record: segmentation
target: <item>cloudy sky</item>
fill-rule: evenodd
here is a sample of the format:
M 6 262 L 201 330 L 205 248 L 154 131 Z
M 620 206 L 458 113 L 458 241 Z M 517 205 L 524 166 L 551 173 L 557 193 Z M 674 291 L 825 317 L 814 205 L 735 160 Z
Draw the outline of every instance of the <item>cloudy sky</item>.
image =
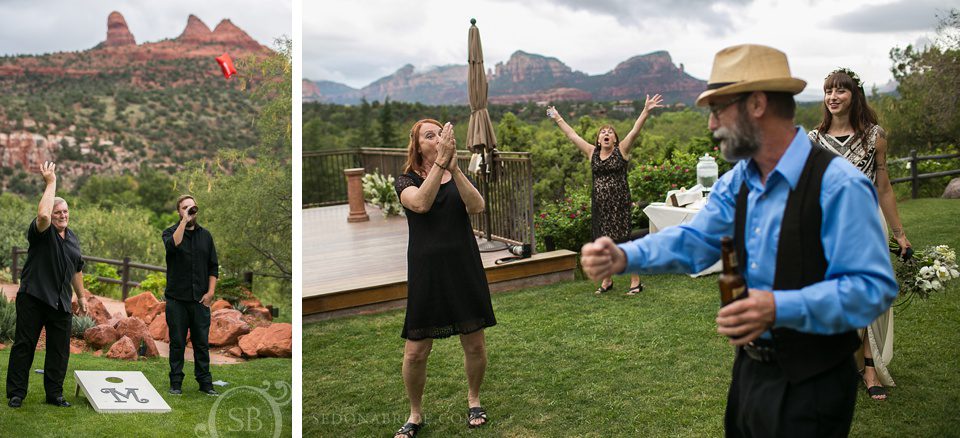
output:
M 202 0 L 125 0 L 121 1 L 89 0 L 0 0 L 0 55 L 32 54 L 90 49 L 105 39 L 108 15 L 115 10 L 123 15 L 137 43 L 148 42 L 177 37 L 183 30 L 191 13 L 197 16 L 212 30 L 222 19 L 229 19 L 260 43 L 272 47 L 274 38 L 284 35 L 293 37 L 291 0 L 260 1 L 256 0 Z
M 408 63 L 422 69 L 440 65 L 466 63 L 468 19 L 477 18 L 487 67 L 504 62 L 517 50 L 555 57 L 574 69 L 593 75 L 605 73 L 632 56 L 660 50 L 669 51 L 675 63 L 683 63 L 687 72 L 701 79 L 708 79 L 714 53 L 723 47 L 744 43 L 768 44 L 787 53 L 793 74 L 811 83 L 800 97 L 804 100 L 820 99 L 820 80 L 840 65 L 853 69 L 869 84 L 883 85 L 891 80 L 889 52 L 892 47 L 927 43 L 934 35 L 938 16 L 956 5 L 956 0 L 642 0 L 419 0 L 303 0 L 303 77 L 337 81 L 359 88 L 393 72 Z

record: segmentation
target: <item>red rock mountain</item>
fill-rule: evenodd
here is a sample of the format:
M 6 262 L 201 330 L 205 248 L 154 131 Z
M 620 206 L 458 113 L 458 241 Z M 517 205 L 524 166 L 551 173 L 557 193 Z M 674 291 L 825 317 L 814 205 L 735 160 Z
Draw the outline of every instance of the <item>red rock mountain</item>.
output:
M 121 13 L 112 11 L 107 20 L 107 39 L 91 49 L 78 52 L 62 52 L 39 56 L 26 56 L 3 59 L 0 63 L 0 78 L 22 76 L 26 74 L 74 77 L 93 76 L 106 72 L 114 72 L 153 63 L 158 61 L 217 56 L 228 52 L 235 60 L 251 54 L 256 57 L 269 55 L 272 50 L 256 41 L 229 20 L 224 19 L 213 32 L 196 16 L 190 15 L 183 31 L 178 38 L 137 44 L 134 36 Z M 131 82 L 137 85 L 144 73 L 138 72 L 132 75 Z M 210 71 L 219 71 L 215 63 L 209 62 Z
M 492 70 L 488 70 L 489 98 L 490 103 L 507 104 L 532 101 L 588 101 L 643 100 L 646 94 L 661 93 L 669 103 L 678 102 L 690 104 L 705 87 L 706 83 L 685 73 L 682 65 L 675 65 L 667 51 L 660 51 L 633 57 L 619 64 L 610 72 L 599 75 L 589 75 L 572 69 L 556 58 L 516 51 L 507 62 L 497 63 Z M 329 81 L 316 81 L 314 86 L 303 86 L 303 100 L 350 104 L 357 104 L 363 96 L 369 101 L 386 99 L 431 104 L 467 104 L 467 67 L 463 65 L 444 66 L 421 72 L 415 71 L 413 66 L 407 65 L 391 75 L 380 79 L 359 90 Z
M 136 42 L 134 36 L 129 30 L 126 22 L 123 16 L 118 12 L 115 11 L 108 15 L 107 24 L 107 38 L 103 43 L 104 47 L 136 46 Z
M 177 39 L 177 41 L 185 43 L 201 43 L 209 40 L 211 36 L 211 29 L 197 17 L 191 13 L 188 18 L 186 27 Z

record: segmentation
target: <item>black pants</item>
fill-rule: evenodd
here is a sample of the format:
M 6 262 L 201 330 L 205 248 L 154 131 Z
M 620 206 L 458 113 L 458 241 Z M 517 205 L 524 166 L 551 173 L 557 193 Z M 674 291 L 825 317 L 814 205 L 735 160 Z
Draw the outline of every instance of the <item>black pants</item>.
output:
M 740 349 L 734 364 L 733 377 L 729 391 L 725 419 L 726 437 L 846 437 L 849 433 L 855 408 L 858 375 L 852 354 L 835 367 L 799 383 L 789 383 L 777 363 L 762 363 L 751 359 Z
M 44 364 L 44 388 L 48 400 L 63 395 L 63 384 L 68 365 L 70 340 L 72 325 L 72 316 L 69 312 L 51 307 L 42 301 L 26 293 L 21 293 L 16 296 L 16 319 L 15 340 L 10 354 L 6 384 L 7 398 L 17 397 L 26 398 L 29 379 L 36 349 L 42 328 L 46 328 L 46 352 Z
M 170 344 L 169 353 L 170 373 L 169 375 L 171 388 L 180 388 L 184 379 L 183 367 L 187 333 L 189 328 L 194 354 L 194 371 L 195 377 L 201 388 L 204 389 L 212 387 L 212 378 L 209 368 L 210 360 L 208 338 L 210 326 L 210 309 L 200 302 L 184 301 L 168 298 L 166 302 L 166 320 L 169 330 Z

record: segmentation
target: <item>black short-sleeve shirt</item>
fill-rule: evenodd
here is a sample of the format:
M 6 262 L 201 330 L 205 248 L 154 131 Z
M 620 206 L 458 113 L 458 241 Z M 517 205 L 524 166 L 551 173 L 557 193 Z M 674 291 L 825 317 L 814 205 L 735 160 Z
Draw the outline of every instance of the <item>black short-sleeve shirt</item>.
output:
M 54 308 L 67 313 L 71 313 L 71 281 L 74 275 L 82 270 L 84 263 L 78 238 L 68 227 L 62 238 L 52 224 L 41 233 L 37 227 L 37 220 L 33 219 L 28 229 L 27 238 L 29 244 L 27 257 L 21 275 L 21 281 L 18 293 L 25 293 L 34 297 Z
M 179 246 L 174 244 L 173 235 L 178 225 L 176 224 L 163 231 L 162 236 L 166 252 L 167 278 L 165 297 L 185 301 L 199 301 L 203 295 L 208 292 L 210 276 L 219 277 L 219 265 L 216 250 L 212 236 L 209 231 L 197 224 L 193 230 L 185 230 L 183 238 Z

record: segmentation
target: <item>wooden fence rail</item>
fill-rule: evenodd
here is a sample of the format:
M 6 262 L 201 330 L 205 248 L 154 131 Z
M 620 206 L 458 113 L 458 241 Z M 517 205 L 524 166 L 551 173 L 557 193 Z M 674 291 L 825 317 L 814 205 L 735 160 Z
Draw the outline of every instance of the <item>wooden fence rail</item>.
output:
M 108 264 L 120 267 L 120 271 L 121 279 L 117 279 L 99 276 L 95 278 L 101 282 L 121 285 L 122 295 L 122 300 L 126 300 L 130 289 L 139 287 L 141 283 L 130 280 L 130 274 L 132 269 L 138 269 L 157 272 L 166 272 L 166 268 L 159 266 L 132 262 L 128 256 L 121 260 L 116 260 L 90 256 L 82 256 L 83 261 Z M 27 255 L 27 250 L 14 246 L 12 249 L 12 254 L 11 273 L 14 284 L 18 283 L 20 272 L 22 268 L 19 264 L 19 255 Z M 247 271 L 244 275 L 244 282 L 252 286 L 253 274 Z
M 918 198 L 920 180 L 955 175 L 960 175 L 960 169 L 929 173 L 919 174 L 919 161 L 960 158 L 960 153 L 925 156 L 917 157 L 917 152 L 915 149 L 910 151 L 910 156 L 891 160 L 890 163 L 901 162 L 906 162 L 910 163 L 911 176 L 898 178 L 890 180 L 891 184 L 895 184 L 905 182 L 911 182 L 911 198 L 914 199 Z

